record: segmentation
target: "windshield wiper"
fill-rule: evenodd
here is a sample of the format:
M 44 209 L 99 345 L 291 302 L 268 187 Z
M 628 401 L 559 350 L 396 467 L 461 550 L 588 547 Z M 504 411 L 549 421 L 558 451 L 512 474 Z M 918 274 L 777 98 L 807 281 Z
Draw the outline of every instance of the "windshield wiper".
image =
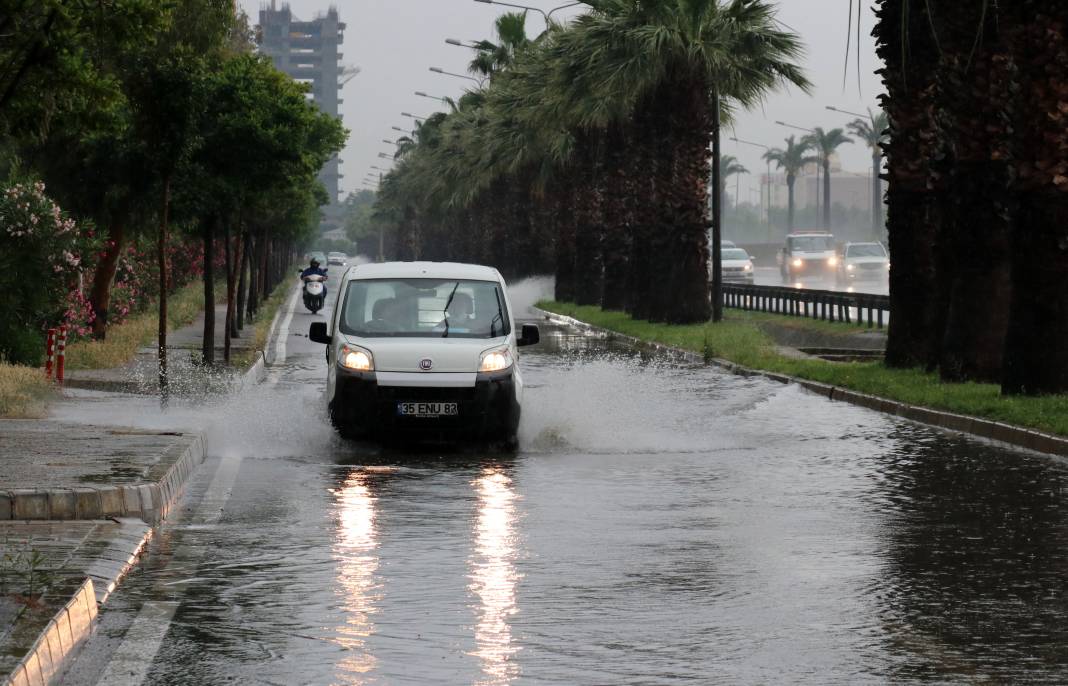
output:
M 448 309 L 452 302 L 459 286 L 461 282 L 456 282 L 454 287 L 447 300 L 443 310 L 443 320 L 445 324 L 445 328 L 442 337 L 448 337 L 449 331 L 449 324 Z
M 498 311 L 490 323 L 490 337 L 495 338 L 495 329 L 494 322 L 501 320 L 503 329 L 503 316 L 499 292 L 495 286 L 494 288 L 494 292 L 498 307 Z

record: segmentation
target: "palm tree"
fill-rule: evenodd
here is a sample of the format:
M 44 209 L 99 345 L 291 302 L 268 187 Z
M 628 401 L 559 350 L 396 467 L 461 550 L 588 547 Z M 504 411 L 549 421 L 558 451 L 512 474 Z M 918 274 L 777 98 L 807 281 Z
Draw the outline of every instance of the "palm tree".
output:
M 803 139 L 799 142 L 794 141 L 796 137 L 792 135 L 785 139 L 786 148 L 772 148 L 764 154 L 763 159 L 776 164 L 778 169 L 785 171 L 788 193 L 787 234 L 794 230 L 795 205 L 795 185 L 796 179 L 806 165 L 818 161 L 815 156 L 807 155 L 811 145 L 807 139 Z
M 469 72 L 489 78 L 512 65 L 521 51 L 532 44 L 526 33 L 526 12 L 522 13 L 506 13 L 499 16 L 495 23 L 495 27 L 498 43 L 487 40 L 478 41 L 475 45 L 476 55 L 469 66 Z
M 730 176 L 745 174 L 751 173 L 746 167 L 738 162 L 737 158 L 731 155 L 722 155 L 720 163 L 720 176 L 721 180 L 720 189 L 720 196 L 726 203 L 727 183 Z M 739 202 L 736 197 L 736 204 Z
M 841 145 L 852 142 L 852 139 L 846 136 L 843 128 L 837 128 L 826 131 L 820 127 L 815 127 L 813 132 L 804 138 L 812 148 L 816 150 L 821 160 L 824 179 L 823 198 L 823 229 L 830 230 L 831 225 L 831 191 L 830 158 Z
M 882 238 L 884 227 L 882 212 L 883 204 L 881 185 L 881 178 L 883 155 L 882 145 L 888 141 L 889 135 L 889 123 L 886 113 L 880 109 L 876 114 L 869 109 L 869 119 L 857 118 L 847 125 L 850 132 L 869 147 L 872 155 L 872 223 L 873 235 L 878 238 Z

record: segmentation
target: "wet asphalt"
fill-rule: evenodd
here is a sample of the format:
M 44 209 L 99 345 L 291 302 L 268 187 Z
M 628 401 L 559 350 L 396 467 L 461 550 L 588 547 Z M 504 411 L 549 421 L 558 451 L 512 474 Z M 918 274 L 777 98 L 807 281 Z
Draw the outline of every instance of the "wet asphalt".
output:
M 177 401 L 164 416 L 145 399 L 95 397 L 63 410 L 71 421 L 92 422 L 117 413 L 145 426 L 212 424 L 207 461 L 189 483 L 181 506 L 159 530 L 140 566 L 105 606 L 98 630 L 63 683 L 248 684 L 673 684 L 1062 683 L 1067 681 L 1068 466 L 1062 461 L 969 439 L 808 394 L 795 387 L 639 354 L 610 341 L 548 326 L 541 345 L 523 350 L 520 361 L 528 384 L 518 453 L 502 454 L 483 446 L 429 446 L 413 451 L 342 442 L 325 423 L 323 348 L 302 337 L 313 317 L 297 307 L 289 329 L 286 362 L 271 368 L 266 382 L 230 399 Z

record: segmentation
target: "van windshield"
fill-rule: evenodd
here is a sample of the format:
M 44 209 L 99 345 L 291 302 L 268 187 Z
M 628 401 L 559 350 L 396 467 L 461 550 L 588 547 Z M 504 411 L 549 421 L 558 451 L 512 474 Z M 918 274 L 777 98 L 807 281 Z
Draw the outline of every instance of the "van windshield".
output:
M 834 249 L 834 240 L 833 236 L 827 235 L 813 235 L 809 236 L 793 236 L 788 238 L 789 247 L 791 252 L 822 252 Z
M 339 328 L 345 334 L 362 337 L 419 337 L 494 338 L 510 334 L 510 321 L 500 283 L 489 281 L 423 279 L 372 279 L 351 281 L 345 293 Z

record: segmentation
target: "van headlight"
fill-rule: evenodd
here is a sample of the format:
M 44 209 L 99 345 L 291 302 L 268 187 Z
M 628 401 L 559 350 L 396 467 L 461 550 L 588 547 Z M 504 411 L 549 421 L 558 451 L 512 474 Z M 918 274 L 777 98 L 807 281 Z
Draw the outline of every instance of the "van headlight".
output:
M 508 347 L 505 347 L 482 352 L 478 372 L 495 372 L 505 370 L 512 366 L 513 360 L 511 352 Z
M 339 351 L 338 362 L 344 368 L 356 371 L 361 371 L 368 372 L 374 370 L 373 357 L 369 351 L 353 346 L 343 345 Z
M 827 262 L 828 266 L 833 267 L 837 266 L 838 262 L 838 258 L 833 256 L 829 258 L 828 258 Z
M 803 266 L 803 262 L 801 258 L 797 258 L 792 261 L 792 265 L 797 268 L 799 268 Z
M 855 266 L 854 264 L 849 264 L 845 267 L 847 271 L 854 271 L 856 267 Z

